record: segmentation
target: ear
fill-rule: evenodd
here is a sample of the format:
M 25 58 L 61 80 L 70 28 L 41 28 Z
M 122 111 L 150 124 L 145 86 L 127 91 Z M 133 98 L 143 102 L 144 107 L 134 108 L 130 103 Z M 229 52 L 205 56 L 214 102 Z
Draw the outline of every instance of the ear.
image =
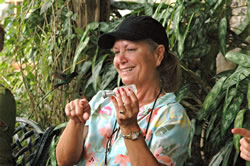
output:
M 156 49 L 154 54 L 155 58 L 156 65 L 157 67 L 160 66 L 161 63 L 164 57 L 165 51 L 165 47 L 162 45 L 158 45 L 158 47 Z

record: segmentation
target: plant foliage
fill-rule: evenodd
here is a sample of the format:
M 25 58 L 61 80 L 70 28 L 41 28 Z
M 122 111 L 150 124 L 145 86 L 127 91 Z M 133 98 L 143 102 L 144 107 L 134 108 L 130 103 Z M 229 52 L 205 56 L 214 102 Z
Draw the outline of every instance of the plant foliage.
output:
M 209 165 L 213 166 L 244 163 L 239 156 L 239 136 L 233 136 L 230 130 L 234 127 L 244 127 L 250 129 L 250 91 L 249 76 L 250 72 L 249 39 L 248 33 L 250 16 L 250 4 L 248 4 L 246 17 L 238 27 L 232 29 L 229 24 L 234 6 L 232 2 L 223 0 L 218 1 L 212 0 L 201 1 L 197 0 L 179 0 L 167 5 L 164 0 L 161 4 L 148 1 L 144 3 L 132 2 L 111 2 L 110 22 L 90 22 L 85 29 L 77 28 L 76 23 L 77 14 L 73 12 L 71 0 L 48 0 L 44 1 L 40 0 L 25 0 L 21 6 L 16 6 L 17 14 L 5 18 L 4 25 L 6 32 L 5 49 L 0 55 L 2 62 L 0 66 L 1 83 L 12 89 L 16 97 L 19 116 L 30 117 L 45 127 L 61 124 L 67 120 L 64 113 L 64 107 L 66 103 L 75 98 L 85 96 L 89 99 L 100 89 L 111 89 L 122 84 L 112 64 L 113 55 L 110 50 L 100 50 L 97 46 L 97 38 L 101 33 L 111 31 L 121 22 L 123 18 L 132 15 L 148 15 L 152 16 L 163 24 L 168 35 L 171 51 L 178 55 L 181 63 L 183 77 L 181 89 L 177 93 L 178 100 L 183 104 L 192 120 L 192 127 L 189 157 L 186 165 Z M 237 68 L 216 74 L 216 57 L 220 52 L 225 57 L 236 64 Z M 57 139 L 55 137 L 51 150 L 51 164 L 56 165 L 54 152 Z M 120 11 L 125 9 L 130 10 L 129 14 L 122 16 Z M 17 64 L 16 71 L 12 68 Z M 235 51 L 236 47 L 241 51 Z

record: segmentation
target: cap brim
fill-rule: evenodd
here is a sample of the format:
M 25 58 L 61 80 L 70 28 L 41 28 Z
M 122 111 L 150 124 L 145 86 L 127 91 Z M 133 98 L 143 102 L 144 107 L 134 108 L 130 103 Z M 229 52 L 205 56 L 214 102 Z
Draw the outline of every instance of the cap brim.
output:
M 118 31 L 116 31 L 108 33 L 102 34 L 98 40 L 98 46 L 103 49 L 111 49 L 113 47 L 114 43 L 117 39 L 121 39 L 128 40 L 132 41 L 145 39 L 145 37 L 143 35 L 136 33 L 137 34 L 129 32 L 120 30 Z

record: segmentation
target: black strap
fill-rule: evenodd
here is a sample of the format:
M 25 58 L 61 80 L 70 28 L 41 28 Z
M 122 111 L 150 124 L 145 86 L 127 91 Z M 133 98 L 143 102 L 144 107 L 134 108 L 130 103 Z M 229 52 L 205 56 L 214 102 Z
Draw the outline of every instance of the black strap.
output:
M 153 106 L 151 110 L 149 120 L 147 124 L 146 133 L 145 131 L 144 139 L 145 139 L 147 134 L 150 122 L 152 115 L 152 113 L 154 109 L 156 102 L 160 95 L 162 91 L 162 88 L 161 88 L 159 93 L 156 98 L 153 104 Z

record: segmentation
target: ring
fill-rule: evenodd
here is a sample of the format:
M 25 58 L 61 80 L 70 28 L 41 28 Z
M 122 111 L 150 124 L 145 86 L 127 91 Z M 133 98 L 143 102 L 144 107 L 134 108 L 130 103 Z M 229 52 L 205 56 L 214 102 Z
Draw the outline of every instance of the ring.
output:
M 124 114 L 124 111 L 119 111 L 120 114 Z
M 73 109 L 74 108 L 70 108 L 69 111 L 72 111 Z

